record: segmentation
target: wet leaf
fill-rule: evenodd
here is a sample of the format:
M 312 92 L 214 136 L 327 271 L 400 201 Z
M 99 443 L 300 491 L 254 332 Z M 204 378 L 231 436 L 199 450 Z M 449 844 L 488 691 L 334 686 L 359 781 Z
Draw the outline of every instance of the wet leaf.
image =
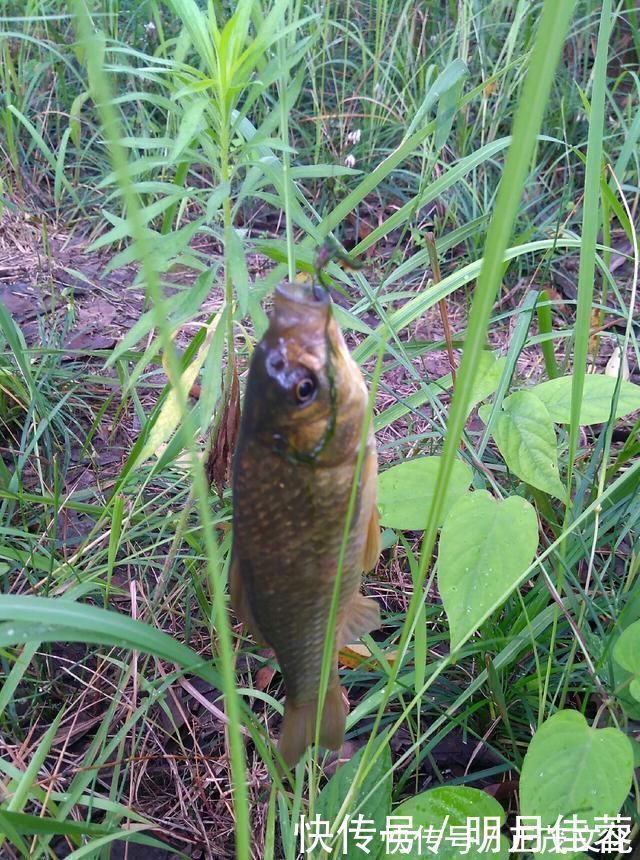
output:
M 503 808 L 495 799 L 479 789 L 462 786 L 442 786 L 421 793 L 401 803 L 394 811 L 394 816 L 409 818 L 412 823 L 411 830 L 431 833 L 431 839 L 416 836 L 412 841 L 410 850 L 402 852 L 402 856 L 410 858 L 435 857 L 451 860 L 466 857 L 480 857 L 484 856 L 506 860 L 509 856 L 509 845 L 507 839 L 500 834 L 500 827 L 504 825 L 506 818 Z M 473 818 L 480 819 L 481 825 L 477 844 L 472 843 L 473 833 L 468 821 Z M 452 828 L 460 828 L 464 835 L 456 844 L 449 838 L 452 834 Z M 495 835 L 481 851 L 485 835 L 490 831 Z M 391 852 L 383 856 L 392 856 Z
M 478 403 L 488 397 L 496 391 L 505 368 L 507 361 L 506 357 L 498 356 L 491 352 L 485 351 L 481 354 L 473 384 L 469 405 L 469 412 Z
M 539 816 L 543 825 L 553 825 L 559 817 L 577 816 L 593 827 L 595 817 L 618 815 L 631 787 L 634 761 L 632 743 L 619 729 L 611 728 L 595 729 L 589 726 L 583 715 L 576 711 L 564 710 L 552 715 L 535 733 L 525 756 L 520 779 L 520 806 L 522 816 Z
M 528 484 L 558 498 L 566 495 L 558 473 L 557 440 L 552 420 L 544 403 L 533 392 L 526 390 L 514 393 L 504 400 L 502 410 L 496 414 L 493 426 L 493 436 L 510 470 Z
M 423 530 L 427 522 L 429 509 L 435 496 L 436 480 L 441 458 L 436 456 L 411 459 L 388 469 L 380 475 L 378 486 L 378 503 L 381 526 L 409 530 Z M 471 469 L 461 461 L 455 460 L 447 490 L 440 522 L 443 522 L 450 509 L 460 496 L 466 492 L 472 481 Z
M 585 425 L 608 422 L 610 416 L 617 379 L 601 374 L 585 374 L 584 390 L 580 414 L 580 424 Z M 562 424 L 570 424 L 572 375 L 546 381 L 531 389 L 535 395 L 544 402 L 553 421 Z M 616 419 L 640 409 L 640 386 L 622 380 L 615 415 Z
M 535 510 L 525 499 L 515 496 L 499 502 L 486 491 L 476 491 L 461 498 L 451 510 L 442 530 L 438 558 L 438 585 L 450 626 L 451 648 L 455 649 L 482 624 L 485 619 L 503 603 L 516 586 L 532 561 L 538 542 L 538 525 Z
M 615 644 L 613 651 L 613 655 L 616 662 L 631 675 L 629 682 L 629 692 L 634 699 L 640 702 L 640 619 L 624 630 Z

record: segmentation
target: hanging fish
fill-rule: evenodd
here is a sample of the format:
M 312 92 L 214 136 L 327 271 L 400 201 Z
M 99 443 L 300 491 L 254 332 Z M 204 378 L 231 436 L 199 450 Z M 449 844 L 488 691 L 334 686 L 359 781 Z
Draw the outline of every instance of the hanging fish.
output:
M 350 354 L 332 312 L 332 302 L 324 287 L 286 282 L 277 287 L 269 328 L 255 349 L 250 366 L 233 474 L 233 544 L 230 584 L 232 606 L 258 643 L 273 648 L 282 672 L 286 693 L 285 710 L 279 746 L 285 762 L 292 767 L 314 740 L 323 649 L 368 397 L 362 374 Z M 380 535 L 376 502 L 377 464 L 374 433 L 371 427 L 363 461 L 353 519 L 343 563 L 331 671 L 320 727 L 320 744 L 337 750 L 343 743 L 346 716 L 337 671 L 337 650 L 380 625 L 378 604 L 360 593 L 361 573 L 374 567 L 380 551 Z

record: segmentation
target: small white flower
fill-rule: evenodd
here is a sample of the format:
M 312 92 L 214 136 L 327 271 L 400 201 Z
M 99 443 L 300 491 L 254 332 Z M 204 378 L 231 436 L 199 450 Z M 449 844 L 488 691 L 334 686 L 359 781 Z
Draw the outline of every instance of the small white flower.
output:
M 144 25 L 145 33 L 146 31 L 147 36 L 151 36 L 155 34 L 157 29 L 155 23 L 152 21 L 150 21 Z
M 354 145 L 360 142 L 361 136 L 361 132 L 360 128 L 355 130 L 351 131 L 347 134 L 346 138 L 346 142 L 349 144 Z
M 355 157 L 351 154 L 349 154 L 345 157 L 344 162 L 345 166 L 352 168 L 355 166 L 356 161 Z

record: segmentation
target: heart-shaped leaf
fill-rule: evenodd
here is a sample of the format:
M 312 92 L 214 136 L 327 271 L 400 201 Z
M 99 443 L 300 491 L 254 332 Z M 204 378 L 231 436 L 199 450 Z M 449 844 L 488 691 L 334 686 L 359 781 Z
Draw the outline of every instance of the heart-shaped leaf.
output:
M 493 426 L 493 435 L 509 469 L 525 482 L 549 494 L 560 498 L 565 495 L 558 471 L 557 442 L 554 426 L 545 404 L 530 390 L 515 392 L 504 400 L 502 410 L 496 416 Z
M 400 819 L 407 818 L 411 823 L 403 851 L 396 850 L 399 846 L 398 839 L 389 826 L 385 837 L 387 851 L 383 856 L 401 855 L 408 858 L 435 857 L 453 860 L 464 857 L 486 856 L 506 860 L 509 856 L 509 843 L 500 832 L 506 818 L 504 810 L 496 800 L 479 789 L 460 786 L 443 786 L 423 792 L 403 802 L 393 811 L 393 819 L 400 824 Z M 478 819 L 479 826 L 476 832 L 472 819 Z
M 520 798 L 521 816 L 538 816 L 543 826 L 553 826 L 559 817 L 566 818 L 576 815 L 588 828 L 597 829 L 596 818 L 618 815 L 632 784 L 634 759 L 632 746 L 628 738 L 617 728 L 593 729 L 580 712 L 565 710 L 555 714 L 546 721 L 535 734 L 525 756 L 520 779 Z
M 636 673 L 628 670 L 622 666 L 615 656 L 615 647 L 620 638 L 626 630 L 637 622 L 640 623 L 640 589 L 631 589 L 623 606 L 617 615 L 615 624 L 608 634 L 608 642 L 605 650 L 602 671 L 603 681 L 615 691 L 616 698 L 624 710 L 627 717 L 633 720 L 640 720 L 640 702 L 631 695 L 630 687 Z M 623 646 L 625 654 L 622 660 L 633 660 L 633 656 L 628 654 L 627 647 Z M 610 652 L 614 659 L 608 659 Z
M 506 357 L 498 356 L 493 353 L 484 351 L 481 355 L 474 379 L 473 386 L 469 402 L 469 411 L 478 403 L 488 397 L 496 391 L 507 363 Z
M 610 416 L 617 379 L 600 374 L 585 374 L 584 388 L 580 414 L 580 425 L 608 422 Z M 553 421 L 562 424 L 570 423 L 572 375 L 552 379 L 537 385 L 532 389 L 536 396 L 544 402 Z M 640 409 L 640 387 L 630 382 L 622 381 L 614 417 L 616 419 Z
M 444 523 L 440 540 L 438 560 L 438 585 L 450 625 L 451 649 L 456 649 L 497 608 L 501 605 L 516 586 L 532 561 L 538 542 L 538 525 L 534 508 L 525 500 L 515 495 L 499 503 L 487 491 L 476 491 L 458 500 Z
M 388 527 L 409 530 L 422 530 L 426 526 L 429 510 L 434 498 L 437 475 L 441 458 L 436 455 L 409 460 L 392 467 L 380 475 L 378 486 L 378 504 L 381 525 Z M 472 481 L 471 469 L 461 461 L 455 460 L 443 505 L 440 523 L 444 520 L 452 505 L 466 492 Z
M 640 702 L 640 619 L 629 626 L 620 636 L 613 649 L 613 656 L 617 663 L 624 669 L 632 675 L 629 686 L 629 692 L 634 699 Z

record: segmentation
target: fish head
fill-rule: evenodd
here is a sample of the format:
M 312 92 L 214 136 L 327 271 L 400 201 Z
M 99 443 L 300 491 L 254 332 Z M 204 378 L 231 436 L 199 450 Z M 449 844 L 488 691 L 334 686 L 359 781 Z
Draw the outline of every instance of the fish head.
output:
M 254 351 L 246 390 L 244 420 L 245 430 L 285 456 L 307 462 L 334 462 L 344 453 L 350 453 L 358 443 L 367 401 L 367 392 L 360 370 L 352 359 L 332 312 L 332 301 L 323 286 L 286 282 L 277 286 L 269 327 Z

